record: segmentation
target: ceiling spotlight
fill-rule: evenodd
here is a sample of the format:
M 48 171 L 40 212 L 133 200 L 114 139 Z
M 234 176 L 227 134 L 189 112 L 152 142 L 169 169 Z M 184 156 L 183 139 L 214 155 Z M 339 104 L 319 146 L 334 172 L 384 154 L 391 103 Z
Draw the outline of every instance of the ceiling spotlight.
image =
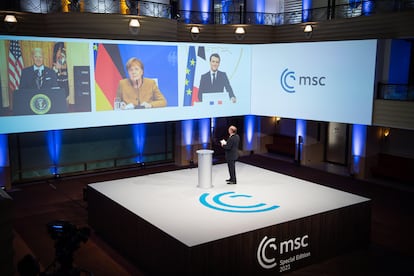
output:
M 4 25 L 7 32 L 15 32 L 17 29 L 17 22 L 18 22 L 15 16 L 16 15 L 8 14 L 4 17 Z
M 194 25 L 191 29 L 191 33 L 195 34 L 199 34 L 200 32 L 200 31 L 199 27 L 195 26 Z
M 15 16 L 13 15 L 8 14 L 8 15 L 5 16 L 4 21 L 4 22 L 11 23 L 17 23 L 17 20 Z
M 129 29 L 130 33 L 135 35 L 139 33 L 140 28 L 140 24 L 138 20 L 139 19 L 130 19 L 129 24 Z
M 139 23 L 138 19 L 131 19 L 129 23 L 129 26 L 132 27 L 138 27 L 136 28 L 140 27 L 140 23 Z
M 244 37 L 246 32 L 245 31 L 244 27 L 237 27 L 234 32 L 235 35 L 237 40 L 242 40 Z
M 312 32 L 313 30 L 312 26 L 308 24 L 308 25 L 305 26 L 304 31 L 306 33 Z
M 191 28 L 190 32 L 192 40 L 197 40 L 199 36 L 200 32 L 200 30 L 198 26 L 195 26 L 191 27 Z
M 238 35 L 242 34 L 245 34 L 245 29 L 242 27 L 237 27 L 235 31 L 235 34 L 240 34 Z
M 303 30 L 305 34 L 306 38 L 310 38 L 311 37 L 313 32 L 313 28 L 312 25 L 308 24 L 306 26 L 305 24 L 304 30 Z

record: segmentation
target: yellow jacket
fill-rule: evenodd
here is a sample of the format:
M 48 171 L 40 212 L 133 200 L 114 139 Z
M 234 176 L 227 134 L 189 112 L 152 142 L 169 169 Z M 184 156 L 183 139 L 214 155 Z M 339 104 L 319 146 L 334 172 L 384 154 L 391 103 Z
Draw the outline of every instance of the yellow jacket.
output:
M 120 97 L 121 101 L 125 102 L 125 104 L 133 104 L 135 108 L 139 108 L 142 103 L 146 102 L 152 105 L 152 107 L 164 107 L 168 104 L 164 96 L 159 89 L 154 79 L 143 78 L 143 82 L 140 88 L 134 88 L 129 78 L 120 80 L 117 92 L 117 97 Z

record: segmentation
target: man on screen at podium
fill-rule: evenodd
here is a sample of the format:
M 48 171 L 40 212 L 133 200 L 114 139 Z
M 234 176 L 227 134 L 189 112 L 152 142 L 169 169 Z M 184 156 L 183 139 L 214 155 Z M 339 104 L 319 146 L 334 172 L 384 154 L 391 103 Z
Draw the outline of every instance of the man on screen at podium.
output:
M 21 75 L 19 89 L 33 89 L 31 90 L 49 89 L 55 87 L 59 87 L 57 81 L 57 75 L 54 70 L 44 65 L 44 61 L 43 50 L 40 48 L 34 48 L 32 51 L 32 55 L 33 65 L 28 67 L 24 68 Z
M 238 151 L 240 139 L 239 135 L 237 133 L 237 129 L 235 126 L 231 125 L 228 129 L 229 137 L 226 142 L 223 138 L 220 142 L 225 151 L 225 158 L 227 162 L 230 178 L 226 180 L 227 184 L 237 184 L 236 177 L 235 163 L 238 158 Z
M 201 102 L 203 99 L 203 94 L 208 93 L 213 93 L 222 92 L 226 91 L 229 95 L 230 100 L 234 103 L 236 102 L 236 98 L 234 94 L 228 78 L 225 72 L 219 71 L 218 68 L 220 64 L 220 57 L 218 53 L 213 53 L 210 57 L 210 71 L 202 75 L 200 81 L 198 96 L 198 100 Z

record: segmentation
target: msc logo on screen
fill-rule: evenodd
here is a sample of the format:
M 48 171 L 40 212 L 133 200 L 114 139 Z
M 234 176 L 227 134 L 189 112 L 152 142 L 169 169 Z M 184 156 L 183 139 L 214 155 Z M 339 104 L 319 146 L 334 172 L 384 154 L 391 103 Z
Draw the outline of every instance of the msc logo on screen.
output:
M 295 72 L 286 68 L 282 73 L 280 77 L 280 83 L 283 90 L 288 93 L 292 93 L 296 92 L 296 87 L 299 86 L 325 86 L 327 78 L 325 76 L 321 76 L 303 75 L 297 76 Z

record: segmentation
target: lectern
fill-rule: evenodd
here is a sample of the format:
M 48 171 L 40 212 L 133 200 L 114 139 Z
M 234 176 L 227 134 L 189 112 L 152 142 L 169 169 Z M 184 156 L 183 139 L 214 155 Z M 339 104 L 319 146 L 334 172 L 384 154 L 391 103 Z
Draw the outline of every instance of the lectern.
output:
M 199 150 L 197 150 L 198 158 L 198 186 L 196 187 L 203 188 L 211 188 L 213 187 L 212 182 L 212 156 L 214 152 L 213 150 L 203 149 Z

